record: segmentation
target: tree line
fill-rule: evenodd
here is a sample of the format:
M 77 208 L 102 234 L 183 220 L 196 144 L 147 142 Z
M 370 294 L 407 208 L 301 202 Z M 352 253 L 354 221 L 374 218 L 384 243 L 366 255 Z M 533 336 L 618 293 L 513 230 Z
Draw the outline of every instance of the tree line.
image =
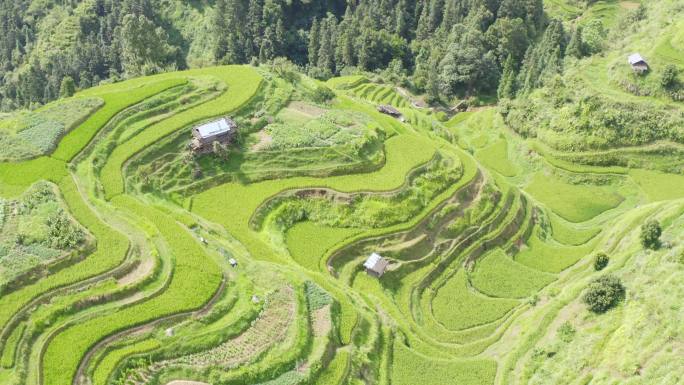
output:
M 426 92 L 432 101 L 486 93 L 510 98 L 518 92 L 536 87 L 552 74 L 560 70 L 565 49 L 573 34 L 564 32 L 562 23 L 545 17 L 542 0 L 221 0 L 195 4 L 206 17 L 200 20 L 183 20 L 172 11 L 184 3 L 179 0 L 18 0 L 0 3 L 0 106 L 4 111 L 48 102 L 65 94 L 64 85 L 86 88 L 109 79 L 125 78 L 187 68 L 190 52 L 187 47 L 197 39 L 205 39 L 202 45 L 215 64 L 268 62 L 278 57 L 285 57 L 313 76 L 321 78 L 361 71 L 382 71 L 393 80 L 402 82 L 418 92 Z M 195 29 L 207 28 L 209 33 L 201 35 L 181 34 L 178 25 L 196 23 Z M 56 36 L 45 36 L 45 30 L 61 32 Z M 58 27 L 46 29 L 52 23 Z

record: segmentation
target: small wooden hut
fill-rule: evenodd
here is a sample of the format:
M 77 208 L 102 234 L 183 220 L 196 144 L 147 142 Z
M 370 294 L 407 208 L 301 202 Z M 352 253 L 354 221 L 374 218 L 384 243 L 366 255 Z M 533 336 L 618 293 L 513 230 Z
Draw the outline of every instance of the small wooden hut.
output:
M 366 260 L 363 265 L 367 273 L 378 278 L 382 276 L 385 272 L 390 262 L 376 253 L 372 253 Z
M 631 66 L 633 71 L 638 74 L 642 74 L 648 71 L 649 69 L 648 63 L 645 60 L 639 53 L 635 53 L 628 56 L 628 62 Z
M 390 105 L 378 105 L 377 108 L 378 111 L 384 114 L 389 115 L 396 118 L 401 118 L 402 116 L 401 112 L 394 107 Z
M 225 117 L 220 119 L 202 124 L 193 128 L 192 133 L 193 138 L 189 146 L 193 153 L 198 154 L 205 154 L 213 151 L 213 143 L 218 142 L 223 145 L 231 144 L 237 133 L 237 125 L 235 121 L 227 117 Z

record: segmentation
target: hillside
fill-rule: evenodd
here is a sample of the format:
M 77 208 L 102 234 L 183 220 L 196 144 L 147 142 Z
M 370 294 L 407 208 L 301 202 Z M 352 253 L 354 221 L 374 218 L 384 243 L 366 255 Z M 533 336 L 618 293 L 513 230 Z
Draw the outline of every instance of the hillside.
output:
M 202 39 L 216 9 L 229 14 L 239 2 L 55 1 L 13 3 L 41 29 L 34 43 L 43 47 L 51 30 L 54 42 L 79 44 L 88 7 L 112 11 L 112 26 L 136 11 L 155 24 L 152 45 L 164 35 L 174 59 L 146 72 L 119 73 L 107 81 L 66 87 L 71 91 L 34 109 L 13 109 L 0 117 L 0 385 L 342 385 L 677 384 L 684 381 L 682 306 L 684 267 L 684 105 L 680 97 L 684 78 L 683 1 L 655 0 L 643 6 L 631 1 L 545 0 L 538 30 L 522 23 L 534 37 L 519 47 L 519 57 L 506 53 L 491 85 L 476 70 L 467 77 L 451 64 L 495 55 L 498 29 L 519 23 L 503 12 L 528 4 L 521 14 L 534 15 L 541 1 L 435 2 L 386 1 L 384 10 L 420 3 L 419 19 L 455 10 L 451 32 L 440 22 L 421 40 L 418 25 L 406 36 L 411 51 L 435 43 L 432 81 L 441 86 L 434 94 L 420 83 L 420 59 L 395 78 L 389 62 L 370 68 L 322 73 L 326 64 L 294 51 L 291 57 L 217 66 L 215 46 Z M 300 24 L 281 28 L 322 30 L 319 16 L 330 10 L 329 22 L 346 11 L 339 3 L 308 7 Z M 250 1 L 244 9 L 281 9 L 286 21 L 304 2 Z M 3 68 L 9 79 L 47 56 L 28 50 L 29 61 Z M 649 70 L 638 75 L 626 59 L 637 51 L 648 63 Z M 362 16 L 379 3 L 362 3 L 353 12 Z

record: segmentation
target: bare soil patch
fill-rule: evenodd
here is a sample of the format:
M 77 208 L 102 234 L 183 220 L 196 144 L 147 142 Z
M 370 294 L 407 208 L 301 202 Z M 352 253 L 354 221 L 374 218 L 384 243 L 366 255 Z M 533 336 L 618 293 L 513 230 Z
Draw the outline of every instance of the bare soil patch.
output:
M 314 336 L 321 337 L 327 335 L 330 331 L 332 327 L 331 319 L 330 314 L 330 305 L 325 306 L 312 312 L 312 327 Z
M 629 1 L 621 1 L 620 4 L 621 7 L 625 9 L 631 10 L 636 9 L 640 6 L 640 3 L 639 2 Z
M 273 138 L 267 133 L 265 129 L 261 129 L 257 134 L 258 140 L 258 142 L 254 144 L 251 148 L 252 151 L 258 151 L 268 149 L 271 144 L 273 140 Z
M 289 104 L 287 108 L 294 110 L 303 114 L 308 115 L 312 117 L 319 117 L 325 114 L 326 110 L 320 107 L 307 103 L 300 101 L 294 101 Z

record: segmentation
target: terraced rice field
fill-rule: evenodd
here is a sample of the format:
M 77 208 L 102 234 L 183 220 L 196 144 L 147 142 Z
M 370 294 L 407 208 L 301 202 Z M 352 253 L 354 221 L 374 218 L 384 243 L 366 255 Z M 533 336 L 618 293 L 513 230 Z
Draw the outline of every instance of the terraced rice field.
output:
M 3 287 L 0 296 L 0 383 L 9 385 L 152 384 L 520 384 L 538 381 L 539 351 L 557 349 L 561 358 L 568 354 L 554 337 L 563 321 L 588 327 L 575 313 L 584 283 L 594 276 L 592 255 L 601 250 L 612 255 L 608 271 L 622 271 L 638 250 L 638 226 L 649 217 L 662 220 L 669 240 L 676 242 L 683 209 L 677 177 L 636 168 L 619 174 L 602 168 L 564 167 L 534 150 L 534 143 L 511 134 L 493 108 L 459 114 L 444 123 L 424 108 L 416 107 L 406 92 L 359 77 L 332 79 L 335 100 L 319 105 L 290 88 L 288 96 L 302 100 L 274 101 L 273 87 L 285 89 L 282 80 L 265 68 L 229 66 L 173 73 L 97 87 L 76 96 L 101 98 L 105 104 L 63 137 L 53 153 L 26 162 L 0 163 L 0 227 L 17 197 L 37 182 L 45 179 L 58 192 L 61 206 L 88 236 L 74 257 L 35 271 L 36 276 Z M 352 127 L 372 139 L 352 151 L 342 143 L 325 143 L 326 150 L 351 159 L 337 170 L 323 172 L 287 146 L 310 137 L 281 138 L 284 148 L 265 150 L 248 141 L 273 125 L 308 121 L 312 116 L 296 112 L 304 106 L 323 115 L 339 113 L 338 127 Z M 193 157 L 186 148 L 193 125 L 226 115 L 234 116 L 243 131 L 227 153 Z M 389 259 L 389 268 L 380 278 L 365 273 L 362 264 L 373 251 Z M 404 122 L 377 113 L 376 104 L 391 104 L 402 110 Z M 589 351 L 600 342 L 583 333 L 581 350 Z M 167 168 L 162 171 L 149 169 L 149 159 Z M 677 281 L 682 273 L 674 273 L 665 280 Z M 676 317 L 674 305 L 662 311 Z M 559 12 L 575 12 L 559 3 Z

